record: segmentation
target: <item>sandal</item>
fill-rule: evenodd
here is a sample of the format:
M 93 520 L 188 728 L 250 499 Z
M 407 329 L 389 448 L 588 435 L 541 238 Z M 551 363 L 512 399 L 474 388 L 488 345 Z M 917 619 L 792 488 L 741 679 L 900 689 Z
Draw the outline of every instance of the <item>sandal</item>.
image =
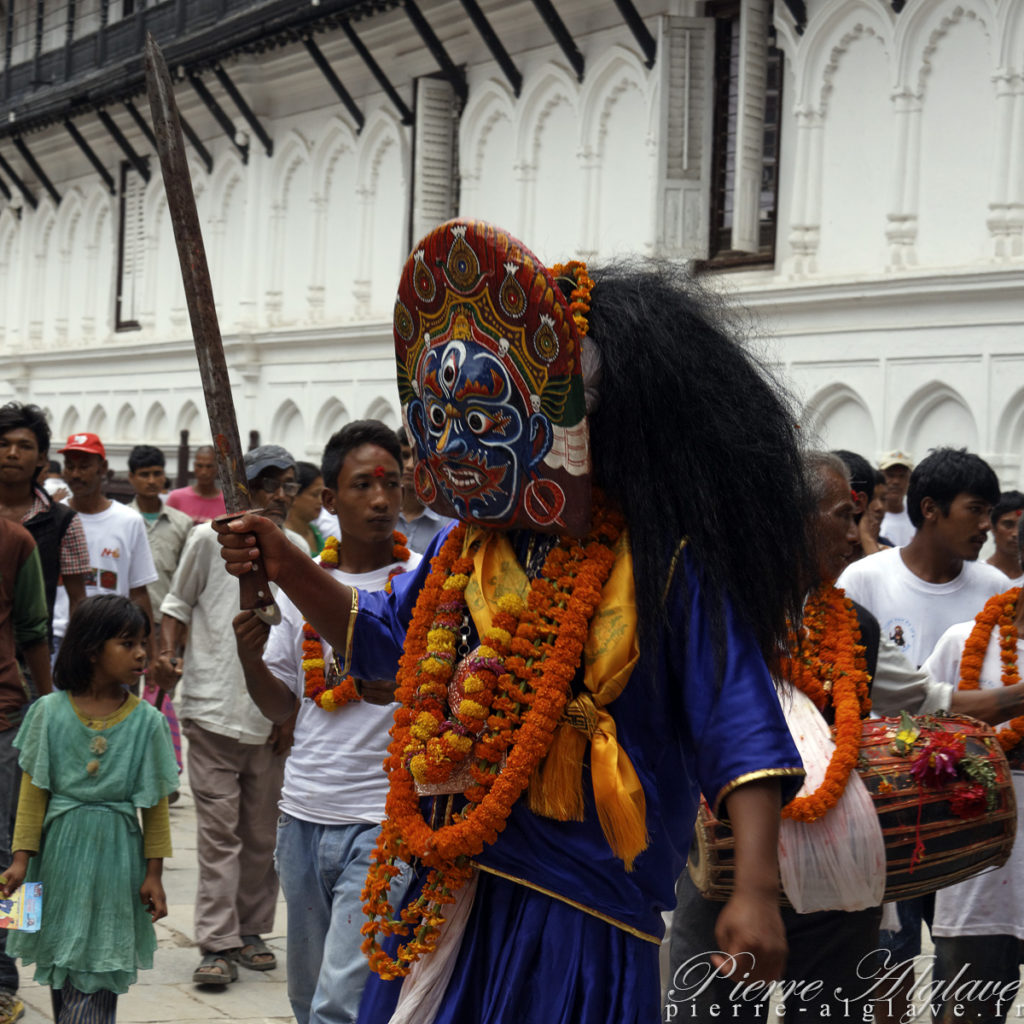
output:
M 277 965 L 276 956 L 259 935 L 241 935 L 242 946 L 237 952 L 237 960 L 242 966 L 255 971 L 267 971 L 275 969 Z
M 236 952 L 231 950 L 204 953 L 199 966 L 193 974 L 192 984 L 224 987 L 238 978 L 238 970 L 234 957 Z

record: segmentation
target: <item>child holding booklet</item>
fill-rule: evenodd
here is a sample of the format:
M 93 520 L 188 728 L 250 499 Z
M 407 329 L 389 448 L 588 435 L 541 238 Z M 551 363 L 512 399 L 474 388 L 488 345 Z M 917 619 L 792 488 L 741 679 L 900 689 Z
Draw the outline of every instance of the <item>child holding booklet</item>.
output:
M 7 952 L 36 965 L 35 979 L 53 989 L 54 1016 L 58 1024 L 87 1019 L 98 1024 L 115 1020 L 117 994 L 125 992 L 136 979 L 138 967 L 151 968 L 156 941 L 152 922 L 167 915 L 166 899 L 161 881 L 163 858 L 171 854 L 168 795 L 178 787 L 178 773 L 166 719 L 157 710 L 128 692 L 144 668 L 149 624 L 144 613 L 127 598 L 106 594 L 87 598 L 73 614 L 55 665 L 54 682 L 59 689 L 36 702 L 27 714 L 15 740 L 23 775 L 10 864 L 0 883 L 0 895 L 9 896 L 28 878 L 43 882 L 43 921 L 38 933 L 10 932 Z

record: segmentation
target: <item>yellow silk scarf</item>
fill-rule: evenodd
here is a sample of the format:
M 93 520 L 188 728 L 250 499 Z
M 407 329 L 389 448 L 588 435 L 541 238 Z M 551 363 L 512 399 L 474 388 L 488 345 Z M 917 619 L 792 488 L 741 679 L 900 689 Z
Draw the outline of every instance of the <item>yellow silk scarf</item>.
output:
M 585 691 L 568 704 L 546 757 L 531 780 L 529 798 L 532 812 L 560 820 L 583 820 L 582 772 L 586 747 L 590 743 L 591 778 L 599 820 L 611 849 L 631 871 L 634 859 L 647 845 L 645 794 L 627 752 L 618 744 L 615 720 L 605 708 L 623 692 L 637 660 L 635 591 L 629 542 L 625 531 L 617 543 L 612 571 L 603 589 L 601 602 L 592 619 L 583 654 Z M 526 600 L 530 584 L 505 534 L 470 526 L 466 536 L 465 551 L 474 561 L 474 570 L 464 595 L 479 635 L 489 628 L 500 597 L 511 592 Z

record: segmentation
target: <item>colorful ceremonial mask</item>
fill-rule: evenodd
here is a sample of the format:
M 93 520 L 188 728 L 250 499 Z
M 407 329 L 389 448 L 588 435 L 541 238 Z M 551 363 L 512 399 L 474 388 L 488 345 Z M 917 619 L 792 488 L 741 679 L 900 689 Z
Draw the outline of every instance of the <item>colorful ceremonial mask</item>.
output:
M 479 221 L 451 221 L 435 229 L 419 243 L 403 269 L 394 315 L 398 387 L 407 431 L 418 456 L 414 477 L 418 498 L 440 514 L 487 526 L 585 534 L 590 521 L 590 465 L 578 329 L 552 275 L 525 246 L 496 227 Z

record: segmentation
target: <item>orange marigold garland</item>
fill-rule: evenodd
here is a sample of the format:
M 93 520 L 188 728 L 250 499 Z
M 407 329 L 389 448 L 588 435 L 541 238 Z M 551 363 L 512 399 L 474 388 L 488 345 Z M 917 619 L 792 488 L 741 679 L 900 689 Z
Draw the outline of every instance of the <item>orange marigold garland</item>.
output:
M 327 686 L 329 679 L 339 676 L 333 668 L 329 671 L 325 662 L 322 638 L 308 622 L 304 622 L 302 629 L 302 664 L 305 682 L 305 695 L 326 711 L 336 711 L 347 703 L 361 699 L 352 676 L 348 676 L 331 686 Z M 328 538 L 321 553 L 319 563 L 322 568 L 330 570 L 337 566 L 339 561 L 339 540 L 333 536 Z M 392 557 L 396 562 L 405 563 L 411 556 L 405 536 L 398 531 L 394 531 Z M 386 587 L 389 591 L 394 577 L 406 571 L 398 565 L 389 574 Z
M 1002 670 L 1001 679 L 1004 686 L 1011 686 L 1019 682 L 1016 617 L 1019 596 L 1022 589 L 1018 587 L 990 598 L 976 618 L 974 626 L 965 643 L 961 658 L 959 690 L 976 690 L 980 688 L 981 671 L 993 630 L 998 626 Z M 1024 735 L 1024 716 L 1019 716 L 997 731 L 997 738 L 1004 751 L 1008 752 L 1018 747 Z
M 595 282 L 589 275 L 585 261 L 574 260 L 563 264 L 555 264 L 551 269 L 554 276 L 571 278 L 575 284 L 570 296 L 570 312 L 577 326 L 581 338 L 586 337 L 589 329 L 587 315 L 590 309 L 590 296 Z
M 839 588 L 825 583 L 808 597 L 804 612 L 804 634 L 799 643 L 794 639 L 793 649 L 799 652 L 785 663 L 784 672 L 791 683 L 807 695 L 822 713 L 830 700 L 834 710 L 835 728 L 835 747 L 823 780 L 815 792 L 794 799 L 782 809 L 782 817 L 807 822 L 819 820 L 841 799 L 851 772 L 856 766 L 861 738 L 861 718 L 870 709 L 869 678 L 857 618 L 852 603 Z
M 582 543 L 566 537 L 551 551 L 538 577 L 531 581 L 527 600 L 504 594 L 467 674 L 479 676 L 480 688 L 471 690 L 479 709 L 471 709 L 484 726 L 476 735 L 459 712 L 446 714 L 446 699 L 455 668 L 456 642 L 466 608 L 464 593 L 474 566 L 462 553 L 467 528 L 461 523 L 448 536 L 417 599 L 398 672 L 397 709 L 385 768 L 390 782 L 384 822 L 364 888 L 364 950 L 374 971 L 384 978 L 403 977 L 419 957 L 437 947 L 444 908 L 472 875 L 470 858 L 495 841 L 536 768 L 549 749 L 589 632 L 589 625 L 615 560 L 614 550 L 623 528 L 622 519 L 596 502 L 591 534 Z M 415 783 L 448 780 L 459 761 L 469 759 L 471 780 L 464 790 L 467 806 L 436 830 L 423 817 Z M 416 858 L 430 869 L 420 896 L 396 916 L 388 897 L 391 880 L 399 873 L 397 862 Z M 380 940 L 393 934 L 407 938 L 393 958 L 381 948 Z

